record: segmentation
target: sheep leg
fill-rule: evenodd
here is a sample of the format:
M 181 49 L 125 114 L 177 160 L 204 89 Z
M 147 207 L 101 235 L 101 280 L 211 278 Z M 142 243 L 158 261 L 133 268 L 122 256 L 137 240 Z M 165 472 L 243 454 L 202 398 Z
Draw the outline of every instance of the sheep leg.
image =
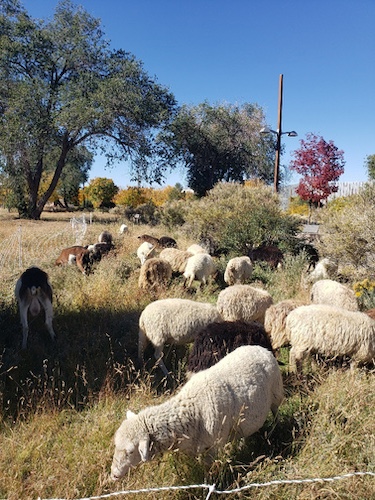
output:
M 163 357 L 163 348 L 161 347 L 156 347 L 154 351 L 154 356 L 156 360 L 156 364 L 161 368 L 165 376 L 168 377 L 169 375 L 169 373 L 162 359 Z
M 52 340 L 56 339 L 55 338 L 55 334 L 52 323 L 53 313 L 53 309 L 52 304 L 49 299 L 48 299 L 44 297 L 39 297 L 39 299 L 45 311 L 45 324 L 48 331 Z
M 144 358 L 144 352 L 146 348 L 148 343 L 148 339 L 143 330 L 140 327 L 139 331 L 138 348 L 138 360 L 140 364 L 140 366 L 143 366 Z
M 27 345 L 27 341 L 29 329 L 28 324 L 28 307 L 25 303 L 21 302 L 20 305 L 20 316 L 22 327 L 23 332 L 22 349 L 26 349 Z
M 295 347 L 292 347 L 290 351 L 289 358 L 289 363 L 291 371 L 295 371 L 297 374 L 301 373 L 302 369 L 302 364 L 304 356 L 304 354 L 300 352 L 296 352 L 296 351 Z

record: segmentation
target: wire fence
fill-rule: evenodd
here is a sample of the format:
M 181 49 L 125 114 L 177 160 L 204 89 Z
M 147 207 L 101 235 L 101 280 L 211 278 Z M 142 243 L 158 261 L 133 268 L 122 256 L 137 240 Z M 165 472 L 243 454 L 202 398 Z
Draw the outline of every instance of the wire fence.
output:
M 181 486 L 168 486 L 162 487 L 146 488 L 135 490 L 124 490 L 100 495 L 73 499 L 76 500 L 98 500 L 107 498 L 111 498 L 122 495 L 135 494 L 156 493 L 160 492 L 177 491 L 196 489 L 208 490 L 206 500 L 210 498 L 213 493 L 220 495 L 226 495 L 244 492 L 254 488 L 261 488 L 285 485 L 303 485 L 307 484 L 333 482 L 347 479 L 355 477 L 361 477 L 366 476 L 375 477 L 375 472 L 354 472 L 331 477 L 317 478 L 274 480 L 262 483 L 251 483 L 242 487 L 240 487 L 228 490 L 217 490 L 215 484 L 200 484 Z M 55 498 L 43 499 L 39 496 L 37 500 L 67 500 L 62 498 Z

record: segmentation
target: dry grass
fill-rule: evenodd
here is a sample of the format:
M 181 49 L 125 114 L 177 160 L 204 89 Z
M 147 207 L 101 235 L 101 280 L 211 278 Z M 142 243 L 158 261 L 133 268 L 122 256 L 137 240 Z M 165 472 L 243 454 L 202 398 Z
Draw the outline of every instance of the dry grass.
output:
M 172 234 L 157 227 L 131 226 L 128 235 L 117 234 L 121 221 L 106 214 L 96 215 L 87 230 L 84 243 L 94 242 L 103 229 L 111 231 L 115 237 L 116 253 L 101 261 L 93 274 L 84 277 L 75 266 L 55 267 L 53 263 L 60 249 L 71 244 L 73 236 L 69 220 L 73 214 L 45 214 L 40 222 L 20 221 L 0 211 L 0 238 L 9 243 L 22 225 L 22 266 L 20 270 L 17 251 L 6 253 L 0 281 L 0 404 L 0 498 L 15 499 L 56 498 L 72 499 L 104 494 L 117 490 L 199 483 L 215 483 L 217 488 L 228 489 L 252 482 L 326 476 L 375 469 L 374 417 L 375 381 L 373 372 L 315 368 L 299 382 L 284 369 L 284 379 L 287 396 L 276 427 L 270 417 L 260 432 L 243 442 L 229 446 L 211 467 L 177 453 L 170 453 L 133 471 L 120 483 L 109 483 L 108 475 L 113 449 L 113 435 L 128 408 L 136 410 L 165 399 L 184 379 L 184 349 L 171 349 L 166 361 L 176 377 L 173 383 L 162 381 L 158 370 L 152 371 L 152 361 L 144 373 L 136 369 L 138 317 L 145 305 L 156 298 L 137 289 L 139 264 L 135 254 L 138 234 L 172 235 L 184 249 L 191 243 L 185 235 Z M 13 295 L 15 281 L 22 270 L 32 264 L 41 265 L 49 274 L 54 290 L 56 345 L 51 342 L 40 317 L 32 323 L 27 352 L 20 352 L 21 332 L 16 304 Z M 375 478 L 365 477 L 329 483 L 281 486 L 250 490 L 240 498 L 279 499 L 369 499 L 375 497 Z M 273 276 L 266 276 L 271 292 L 277 300 L 306 292 L 298 288 L 300 263 L 291 262 L 285 271 Z M 213 283 L 204 290 L 192 294 L 185 291 L 179 278 L 175 278 L 168 290 L 159 297 L 177 296 L 215 302 L 221 284 Z M 206 490 L 176 492 L 144 494 L 141 498 L 170 499 L 205 499 Z M 140 499 L 140 494 L 123 497 Z M 239 498 L 234 494 L 219 498 Z

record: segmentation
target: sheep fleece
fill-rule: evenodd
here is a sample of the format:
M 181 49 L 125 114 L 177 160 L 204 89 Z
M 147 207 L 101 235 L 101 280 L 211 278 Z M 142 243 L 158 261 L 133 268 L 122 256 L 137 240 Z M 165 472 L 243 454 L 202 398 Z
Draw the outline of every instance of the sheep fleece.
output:
M 146 408 L 138 414 L 124 420 L 115 434 L 115 449 L 111 471 L 112 480 L 120 478 L 133 466 L 167 450 L 177 449 L 192 456 L 209 450 L 212 455 L 217 449 L 233 438 L 250 436 L 263 425 L 270 410 L 275 413 L 283 398 L 283 387 L 281 374 L 276 360 L 271 352 L 259 346 L 242 346 L 226 356 L 213 367 L 193 375 L 177 394 L 164 403 Z
M 320 304 L 314 304 L 299 307 L 289 314 L 286 321 L 287 332 L 292 348 L 290 352 L 290 365 L 301 362 L 310 352 L 328 356 L 350 356 L 355 362 L 370 362 L 375 356 L 375 321 L 364 313 L 350 311 L 332 306 Z
M 258 321 L 263 323 L 266 310 L 273 302 L 271 295 L 265 290 L 247 285 L 236 284 L 236 285 L 229 286 L 220 292 L 218 296 L 217 305 L 218 310 L 224 319 L 228 321 L 242 320 L 243 321 Z

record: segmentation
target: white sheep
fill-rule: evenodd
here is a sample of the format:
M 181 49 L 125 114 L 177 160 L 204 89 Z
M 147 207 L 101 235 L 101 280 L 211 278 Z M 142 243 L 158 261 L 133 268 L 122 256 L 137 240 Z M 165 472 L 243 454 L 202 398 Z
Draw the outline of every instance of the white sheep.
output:
M 273 301 L 272 297 L 266 290 L 248 285 L 237 284 L 235 285 L 229 286 L 219 293 L 217 303 L 217 309 L 225 321 L 232 321 L 241 320 L 246 322 L 257 321 L 263 324 L 266 310 L 272 305 Z
M 119 231 L 120 234 L 123 234 L 128 233 L 129 230 L 127 225 L 125 224 L 121 224 Z
M 165 248 L 160 252 L 159 257 L 169 262 L 172 268 L 172 271 L 176 273 L 184 273 L 186 266 L 187 261 L 193 254 L 189 252 L 177 249 L 178 248 Z
M 149 291 L 155 290 L 159 287 L 166 287 L 170 280 L 172 276 L 172 269 L 170 264 L 165 260 L 158 258 L 150 258 L 145 261 L 141 266 L 139 278 L 138 282 L 138 286 L 142 289 Z
M 143 352 L 150 341 L 154 347 L 154 356 L 165 375 L 169 374 L 162 360 L 163 347 L 165 343 L 180 344 L 185 344 L 193 341 L 196 335 L 206 326 L 211 322 L 222 321 L 222 318 L 214 305 L 180 298 L 168 298 L 154 301 L 146 306 L 142 312 L 139 319 L 139 333 L 138 356 L 140 363 L 143 364 Z
M 138 247 L 137 252 L 137 256 L 140 260 L 142 266 L 148 258 L 151 258 L 155 256 L 156 252 L 155 246 L 150 243 L 146 241 L 145 241 Z
M 271 352 L 261 346 L 242 346 L 226 356 L 215 365 L 192 376 L 190 380 L 182 387 L 178 393 L 162 404 L 145 408 L 136 415 L 128 410 L 126 418 L 117 430 L 114 441 L 115 448 L 111 470 L 112 481 L 122 477 L 133 467 L 167 451 L 178 450 L 193 457 L 204 452 L 208 458 L 214 458 L 218 450 L 231 440 L 249 436 L 258 431 L 264 423 L 270 410 L 275 414 L 284 397 L 282 377 L 276 360 Z
M 350 311 L 345 309 L 323 304 L 311 304 L 299 307 L 289 313 L 286 322 L 287 335 L 290 339 L 291 348 L 289 361 L 292 369 L 301 370 L 303 361 L 309 354 L 318 354 L 329 357 L 336 357 L 349 356 L 353 364 L 371 362 L 375 357 L 375 321 L 365 313 Z
M 229 285 L 239 284 L 243 284 L 252 277 L 253 267 L 251 260 L 248 256 L 238 256 L 240 257 L 235 257 L 229 260 L 226 267 L 224 275 L 224 281 Z
M 286 331 L 286 318 L 291 311 L 305 304 L 305 303 L 299 300 L 291 299 L 286 299 L 270 306 L 265 312 L 264 327 L 271 341 L 272 346 L 275 350 L 288 344 L 290 340 L 287 336 Z
M 338 268 L 338 264 L 330 258 L 324 258 L 319 260 L 316 265 L 314 269 L 308 274 L 306 278 L 309 283 L 313 283 L 318 280 L 324 279 L 328 279 L 332 278 L 337 274 Z
M 187 249 L 187 251 L 195 255 L 195 254 L 202 253 L 207 253 L 207 250 L 200 245 L 196 244 L 191 244 Z
M 200 283 L 200 285 L 206 285 L 208 278 L 216 273 L 217 268 L 212 258 L 209 254 L 205 253 L 197 253 L 188 259 L 186 265 L 185 270 L 183 274 L 185 280 L 184 284 L 190 288 L 194 280 L 198 280 Z
M 352 311 L 358 311 L 359 309 L 358 302 L 356 297 L 354 291 L 342 284 L 333 280 L 327 279 L 316 281 L 313 285 L 310 292 L 310 299 L 312 303 L 319 304 L 326 304 L 343 308 Z

